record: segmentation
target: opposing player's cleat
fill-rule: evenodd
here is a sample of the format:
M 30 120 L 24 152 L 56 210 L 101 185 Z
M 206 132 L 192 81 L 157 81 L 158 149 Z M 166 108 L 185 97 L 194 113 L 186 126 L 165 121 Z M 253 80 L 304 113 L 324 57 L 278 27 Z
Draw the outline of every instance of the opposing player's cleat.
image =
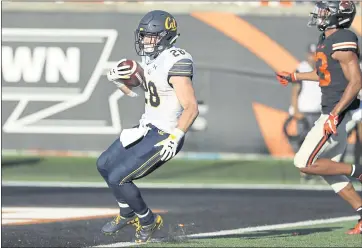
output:
M 353 235 L 358 234 L 362 234 L 362 219 L 359 219 L 359 220 L 355 226 L 355 227 L 346 232 L 348 234 Z
M 128 225 L 133 225 L 137 227 L 139 226 L 139 219 L 136 215 L 132 217 L 129 218 L 123 217 L 122 216 L 118 214 L 113 220 L 108 222 L 102 227 L 101 231 L 106 235 L 111 235 L 116 233 L 123 228 Z
M 156 230 L 160 230 L 163 225 L 163 220 L 161 216 L 156 214 L 154 223 L 150 224 L 151 225 L 143 226 L 139 225 L 136 230 L 136 237 L 135 242 L 138 243 L 145 243 L 149 241 L 152 237 Z

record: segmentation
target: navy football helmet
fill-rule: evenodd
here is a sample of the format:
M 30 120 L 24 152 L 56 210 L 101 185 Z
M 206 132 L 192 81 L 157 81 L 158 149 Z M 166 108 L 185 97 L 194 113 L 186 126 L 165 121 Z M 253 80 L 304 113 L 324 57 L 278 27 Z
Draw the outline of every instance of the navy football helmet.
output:
M 146 14 L 141 20 L 135 32 L 135 47 L 136 51 L 139 56 L 148 56 L 152 58 L 156 58 L 161 52 L 170 47 L 175 43 L 179 35 L 177 32 L 177 24 L 176 20 L 172 15 L 167 12 L 160 10 L 155 10 Z

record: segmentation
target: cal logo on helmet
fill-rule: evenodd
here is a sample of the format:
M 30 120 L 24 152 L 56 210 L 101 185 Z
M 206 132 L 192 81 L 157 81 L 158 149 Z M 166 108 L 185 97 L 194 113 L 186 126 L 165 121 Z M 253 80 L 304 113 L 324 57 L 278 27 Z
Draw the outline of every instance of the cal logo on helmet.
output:
M 177 29 L 177 24 L 175 19 L 171 17 L 167 17 L 165 21 L 165 29 L 171 31 L 176 31 Z

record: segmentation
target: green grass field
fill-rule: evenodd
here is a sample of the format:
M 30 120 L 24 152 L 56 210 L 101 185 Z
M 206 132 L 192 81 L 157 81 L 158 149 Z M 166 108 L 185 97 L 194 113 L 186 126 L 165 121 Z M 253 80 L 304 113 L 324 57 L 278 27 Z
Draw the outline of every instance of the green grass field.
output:
M 282 160 L 260 159 L 262 160 L 210 161 L 173 160 L 139 182 L 166 183 L 197 183 L 262 184 L 300 184 L 299 173 L 290 160 Z M 281 229 L 259 232 L 253 232 L 220 238 L 192 239 L 162 243 L 162 247 L 362 247 L 362 235 L 346 236 L 345 231 L 356 223 L 349 221 L 322 225 L 306 226 L 297 228 Z M 7 156 L 2 158 L 2 181 L 41 181 L 104 182 L 96 168 L 96 158 L 76 158 L 69 157 L 65 158 L 51 157 L 42 158 L 34 157 L 23 157 Z M 150 243 L 141 247 L 160 247 L 159 243 Z
M 172 160 L 150 175 L 139 181 L 146 182 L 169 183 L 229 183 L 233 184 L 240 183 L 276 183 L 280 184 L 299 183 L 299 173 L 293 165 L 292 161 L 284 160 L 272 160 L 264 159 L 256 161 L 241 160 L 231 161 Z M 7 156 L 2 158 L 2 176 L 4 181 L 19 181 L 23 180 L 32 181 L 63 181 L 86 182 L 103 182 L 96 168 L 96 158 L 86 158 L 68 157 L 64 158 L 54 157 L 41 158 L 33 157 L 17 157 Z
M 147 183 L 203 184 L 300 184 L 300 176 L 298 171 L 294 166 L 292 160 L 278 160 L 265 158 L 257 160 L 195 160 L 172 160 L 148 176 L 136 181 L 139 183 Z M 9 181 L 65 182 L 89 182 L 104 183 L 103 179 L 99 174 L 96 167 L 96 158 L 72 157 L 56 157 L 16 156 L 2 156 L 2 181 Z M 327 185 L 319 176 L 315 176 L 313 184 L 322 185 Z
M 205 239 L 192 239 L 176 242 L 162 243 L 162 247 L 362 247 L 362 235 L 346 235 L 345 231 L 354 226 L 355 222 L 353 221 L 343 222 L 330 224 L 307 226 L 295 228 L 271 230 L 269 231 L 253 232 L 236 235 L 232 237 Z M 160 244 L 155 243 L 146 244 L 141 247 L 160 247 Z

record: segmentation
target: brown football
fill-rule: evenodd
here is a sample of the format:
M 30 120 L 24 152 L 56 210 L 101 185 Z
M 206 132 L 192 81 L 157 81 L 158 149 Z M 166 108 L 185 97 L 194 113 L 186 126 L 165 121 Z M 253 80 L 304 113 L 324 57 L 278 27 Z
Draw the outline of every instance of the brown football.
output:
M 132 87 L 137 87 L 142 84 L 145 79 L 144 78 L 144 72 L 142 66 L 137 63 L 136 61 L 127 59 L 119 64 L 117 65 L 119 66 L 130 65 L 132 72 L 130 79 L 125 79 L 121 81 L 127 86 Z

